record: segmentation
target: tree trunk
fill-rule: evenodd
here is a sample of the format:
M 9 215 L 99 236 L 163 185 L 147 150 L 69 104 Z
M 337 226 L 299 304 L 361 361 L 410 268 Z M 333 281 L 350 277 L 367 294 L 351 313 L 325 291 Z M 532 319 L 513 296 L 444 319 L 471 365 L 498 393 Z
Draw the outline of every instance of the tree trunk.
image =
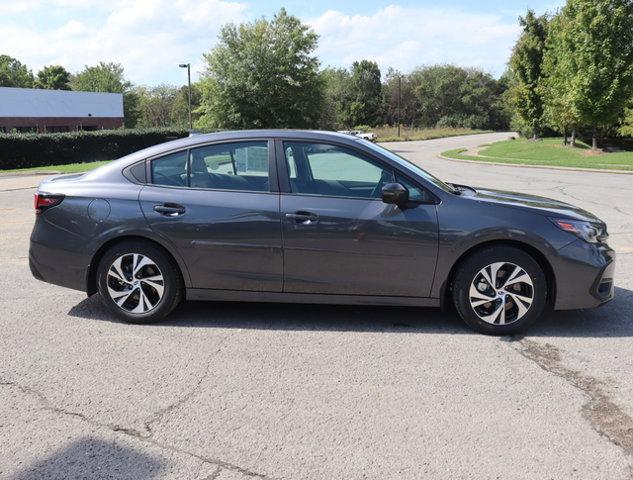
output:
M 592 150 L 597 150 L 597 136 L 595 128 L 592 131 Z
M 576 147 L 576 129 L 574 128 L 572 128 L 570 141 L 571 147 Z
M 563 137 L 564 135 L 563 141 L 563 145 L 566 146 L 568 145 L 568 138 L 566 128 L 563 132 Z

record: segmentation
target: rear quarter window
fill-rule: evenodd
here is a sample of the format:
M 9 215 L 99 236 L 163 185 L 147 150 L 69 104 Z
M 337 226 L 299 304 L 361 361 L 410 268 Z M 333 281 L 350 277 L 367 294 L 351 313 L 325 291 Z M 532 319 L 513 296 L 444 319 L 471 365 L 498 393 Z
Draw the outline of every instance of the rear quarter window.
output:
M 187 151 L 185 150 L 151 160 L 151 171 L 152 183 L 156 185 L 177 186 L 187 186 Z

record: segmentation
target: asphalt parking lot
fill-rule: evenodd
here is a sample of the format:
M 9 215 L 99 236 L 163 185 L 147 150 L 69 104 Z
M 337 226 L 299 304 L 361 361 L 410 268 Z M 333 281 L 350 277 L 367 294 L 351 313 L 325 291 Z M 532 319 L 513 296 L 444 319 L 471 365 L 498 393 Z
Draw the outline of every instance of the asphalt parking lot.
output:
M 493 338 L 472 333 L 452 314 L 432 309 L 249 304 L 186 303 L 167 321 L 151 326 L 126 325 L 111 317 L 93 297 L 36 281 L 28 270 L 28 239 L 33 221 L 32 196 L 38 177 L 1 177 L 0 187 L 0 479 L 86 478 L 157 479 L 391 479 L 435 478 L 510 479 L 633 479 L 633 175 L 480 165 L 438 159 L 434 155 L 450 148 L 480 145 L 508 135 L 487 135 L 389 145 L 447 181 L 544 195 L 582 206 L 607 221 L 618 257 L 615 301 L 597 310 L 553 313 L 522 338 Z

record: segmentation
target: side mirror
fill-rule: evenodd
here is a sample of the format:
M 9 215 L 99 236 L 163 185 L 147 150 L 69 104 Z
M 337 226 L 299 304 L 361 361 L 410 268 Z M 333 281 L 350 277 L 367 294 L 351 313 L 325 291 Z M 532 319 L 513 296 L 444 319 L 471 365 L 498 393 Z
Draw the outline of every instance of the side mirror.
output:
M 402 205 L 406 204 L 409 200 L 409 192 L 402 184 L 398 183 L 389 183 L 384 185 L 382 189 L 382 202 L 389 204 Z

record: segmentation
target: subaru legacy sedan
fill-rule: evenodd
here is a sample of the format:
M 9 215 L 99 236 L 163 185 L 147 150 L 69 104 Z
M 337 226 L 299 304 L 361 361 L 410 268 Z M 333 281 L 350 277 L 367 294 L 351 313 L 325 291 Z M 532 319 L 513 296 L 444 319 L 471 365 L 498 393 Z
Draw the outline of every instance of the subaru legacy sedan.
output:
M 607 226 L 590 213 L 557 200 L 443 181 L 389 150 L 365 140 L 342 134 L 309 131 L 257 130 L 199 135 L 158 145 L 127 156 L 85 174 L 58 176 L 42 183 L 35 196 L 36 219 L 30 245 L 30 268 L 36 279 L 102 296 L 105 305 L 130 323 L 154 322 L 168 315 L 183 300 L 286 302 L 440 307 L 453 305 L 462 319 L 473 329 L 487 334 L 510 335 L 528 328 L 546 311 L 597 307 L 613 298 L 614 251 L 607 245 Z

